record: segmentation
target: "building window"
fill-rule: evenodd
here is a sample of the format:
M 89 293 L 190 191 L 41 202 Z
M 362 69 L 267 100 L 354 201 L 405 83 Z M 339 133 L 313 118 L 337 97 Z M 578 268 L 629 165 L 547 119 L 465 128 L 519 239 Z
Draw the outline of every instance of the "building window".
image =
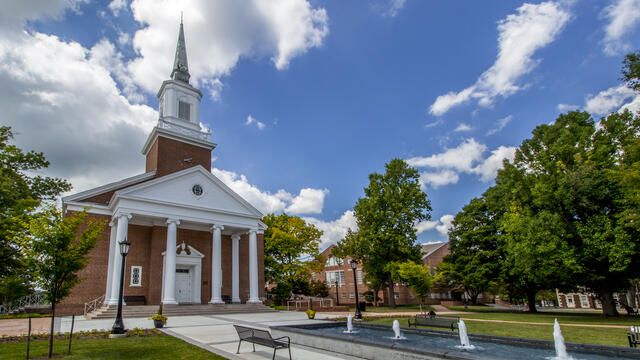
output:
M 342 258 L 330 257 L 326 262 L 326 266 L 342 266 L 343 264 L 343 260 Z
M 339 271 L 338 270 L 339 276 L 339 283 L 342 285 L 346 284 L 345 283 L 345 274 L 343 270 Z
M 567 306 L 570 307 L 574 307 L 573 297 L 571 296 L 567 296 Z
M 131 271 L 130 286 L 141 286 L 142 284 L 141 280 L 142 276 L 142 267 L 140 266 L 131 266 Z
M 342 292 L 341 295 L 342 298 L 346 298 L 346 292 Z
M 355 297 L 354 293 L 352 293 L 354 292 L 350 293 L 349 297 L 350 299 L 354 299 Z
M 584 309 L 585 308 L 589 307 L 588 297 L 585 295 L 581 295 L 581 305 Z
M 314 273 L 312 273 L 312 280 L 315 281 L 316 281 L 316 274 Z
M 342 271 L 329 271 L 325 273 L 325 279 L 328 286 L 334 286 L 337 280 L 341 286 L 345 284 L 345 280 L 344 271 L 340 270 Z
M 356 275 L 357 279 L 357 283 L 360 284 L 362 284 L 363 283 L 362 278 L 362 271 L 361 269 L 357 269 Z
M 190 119 L 190 104 L 186 102 L 180 101 L 179 102 L 178 117 L 181 119 L 189 121 Z
M 399 299 L 399 293 L 395 292 L 394 295 L 394 299 L 397 299 L 395 300 Z
M 414 295 L 413 292 L 409 292 L 409 297 L 410 299 L 414 299 Z

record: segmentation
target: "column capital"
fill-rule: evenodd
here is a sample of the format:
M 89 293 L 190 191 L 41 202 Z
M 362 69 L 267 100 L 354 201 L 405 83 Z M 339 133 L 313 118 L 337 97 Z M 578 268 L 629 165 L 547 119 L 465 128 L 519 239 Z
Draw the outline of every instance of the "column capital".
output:
M 251 234 L 251 233 L 258 234 L 263 234 L 264 232 L 264 231 L 258 228 L 250 228 L 248 232 L 246 233 Z
M 220 230 L 220 231 L 224 230 L 224 226 L 220 224 L 213 224 L 211 227 L 210 231 Z
M 239 234 L 235 233 L 237 234 L 232 234 L 231 237 L 232 240 L 240 240 L 241 236 L 241 234 Z
M 123 212 L 119 212 L 112 216 L 119 220 L 120 218 L 127 217 L 127 221 L 128 220 L 132 218 L 132 214 L 130 213 Z
M 166 222 L 168 223 L 166 224 L 173 224 L 171 223 L 178 225 L 180 224 L 180 220 L 175 218 L 167 218 Z
M 115 227 L 117 224 L 117 220 L 116 218 L 112 218 L 109 223 L 110 228 L 111 227 Z

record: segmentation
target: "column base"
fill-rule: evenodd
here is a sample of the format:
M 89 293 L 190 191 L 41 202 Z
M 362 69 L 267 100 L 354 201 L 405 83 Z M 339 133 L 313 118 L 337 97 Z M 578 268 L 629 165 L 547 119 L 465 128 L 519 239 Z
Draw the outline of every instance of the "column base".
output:
M 106 301 L 105 301 L 104 305 L 109 306 L 117 306 L 118 304 L 118 299 L 110 299 Z M 126 306 L 126 303 L 123 299 L 122 304 L 124 306 Z
M 238 298 L 239 299 L 232 299 L 232 303 L 236 304 L 240 304 L 241 302 L 242 301 Z
M 221 299 L 211 299 L 209 302 L 209 304 L 225 304 L 225 302 Z
M 249 299 L 247 302 L 247 304 L 262 304 L 262 301 L 258 299 Z
M 178 305 L 178 302 L 174 299 L 165 299 L 167 300 L 162 300 L 162 304 L 165 305 Z

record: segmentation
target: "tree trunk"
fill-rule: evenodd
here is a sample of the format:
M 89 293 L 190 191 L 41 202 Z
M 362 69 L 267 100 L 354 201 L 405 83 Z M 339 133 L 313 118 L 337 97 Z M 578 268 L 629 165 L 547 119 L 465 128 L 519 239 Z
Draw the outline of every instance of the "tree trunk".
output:
M 52 302 L 51 309 L 52 309 L 51 318 L 51 322 L 49 339 L 48 358 L 52 358 L 53 352 L 54 329 L 55 309 L 55 304 L 56 303 Z
M 394 284 L 391 273 L 388 273 L 387 280 L 388 284 L 389 300 L 389 308 L 395 309 L 396 307 L 394 293 Z
M 615 317 L 619 316 L 614 299 L 612 292 L 606 291 L 602 291 L 598 293 L 602 303 L 603 317 Z
M 537 313 L 536 304 L 536 295 L 537 291 L 527 291 L 527 298 L 529 310 L 527 311 L 530 313 Z
M 477 305 L 477 301 L 479 294 L 480 293 L 473 292 L 471 296 L 470 296 L 472 304 L 473 305 Z

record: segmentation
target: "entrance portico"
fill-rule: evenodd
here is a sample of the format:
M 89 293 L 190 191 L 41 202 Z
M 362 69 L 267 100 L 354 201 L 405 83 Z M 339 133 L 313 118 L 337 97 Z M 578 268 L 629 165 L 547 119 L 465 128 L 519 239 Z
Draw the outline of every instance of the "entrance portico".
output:
M 240 271 L 248 275 L 248 292 L 247 303 L 260 303 L 259 286 L 257 236 L 267 227 L 260 221 L 262 214 L 228 188 L 223 183 L 201 167 L 197 166 L 115 192 L 111 203 L 113 211 L 109 258 L 109 274 L 106 286 L 105 305 L 117 304 L 117 292 L 112 289 L 118 289 L 122 257 L 118 253 L 117 243 L 127 238 L 132 244 L 131 251 L 136 251 L 136 234 L 128 232 L 130 225 L 146 227 L 163 227 L 166 233 L 163 243 L 163 252 L 154 256 L 162 256 L 161 304 L 192 303 L 201 303 L 201 294 L 204 263 L 210 268 L 210 297 L 207 302 L 213 304 L 223 304 L 223 280 L 230 280 L 231 290 L 227 295 L 233 302 L 240 303 Z M 184 241 L 178 242 L 178 230 L 189 230 L 203 236 L 205 232 L 209 234 L 210 252 Z M 240 244 L 242 236 L 246 239 L 247 254 L 240 263 Z M 223 256 L 227 263 L 231 263 L 231 271 L 224 273 L 222 268 Z M 127 270 L 134 266 L 135 257 L 127 257 Z M 203 192 L 195 196 L 191 190 L 195 183 Z M 158 236 L 150 239 L 152 247 L 157 248 Z M 188 278 L 191 285 L 187 287 L 180 283 Z M 192 293 L 186 297 L 183 293 L 187 289 Z

